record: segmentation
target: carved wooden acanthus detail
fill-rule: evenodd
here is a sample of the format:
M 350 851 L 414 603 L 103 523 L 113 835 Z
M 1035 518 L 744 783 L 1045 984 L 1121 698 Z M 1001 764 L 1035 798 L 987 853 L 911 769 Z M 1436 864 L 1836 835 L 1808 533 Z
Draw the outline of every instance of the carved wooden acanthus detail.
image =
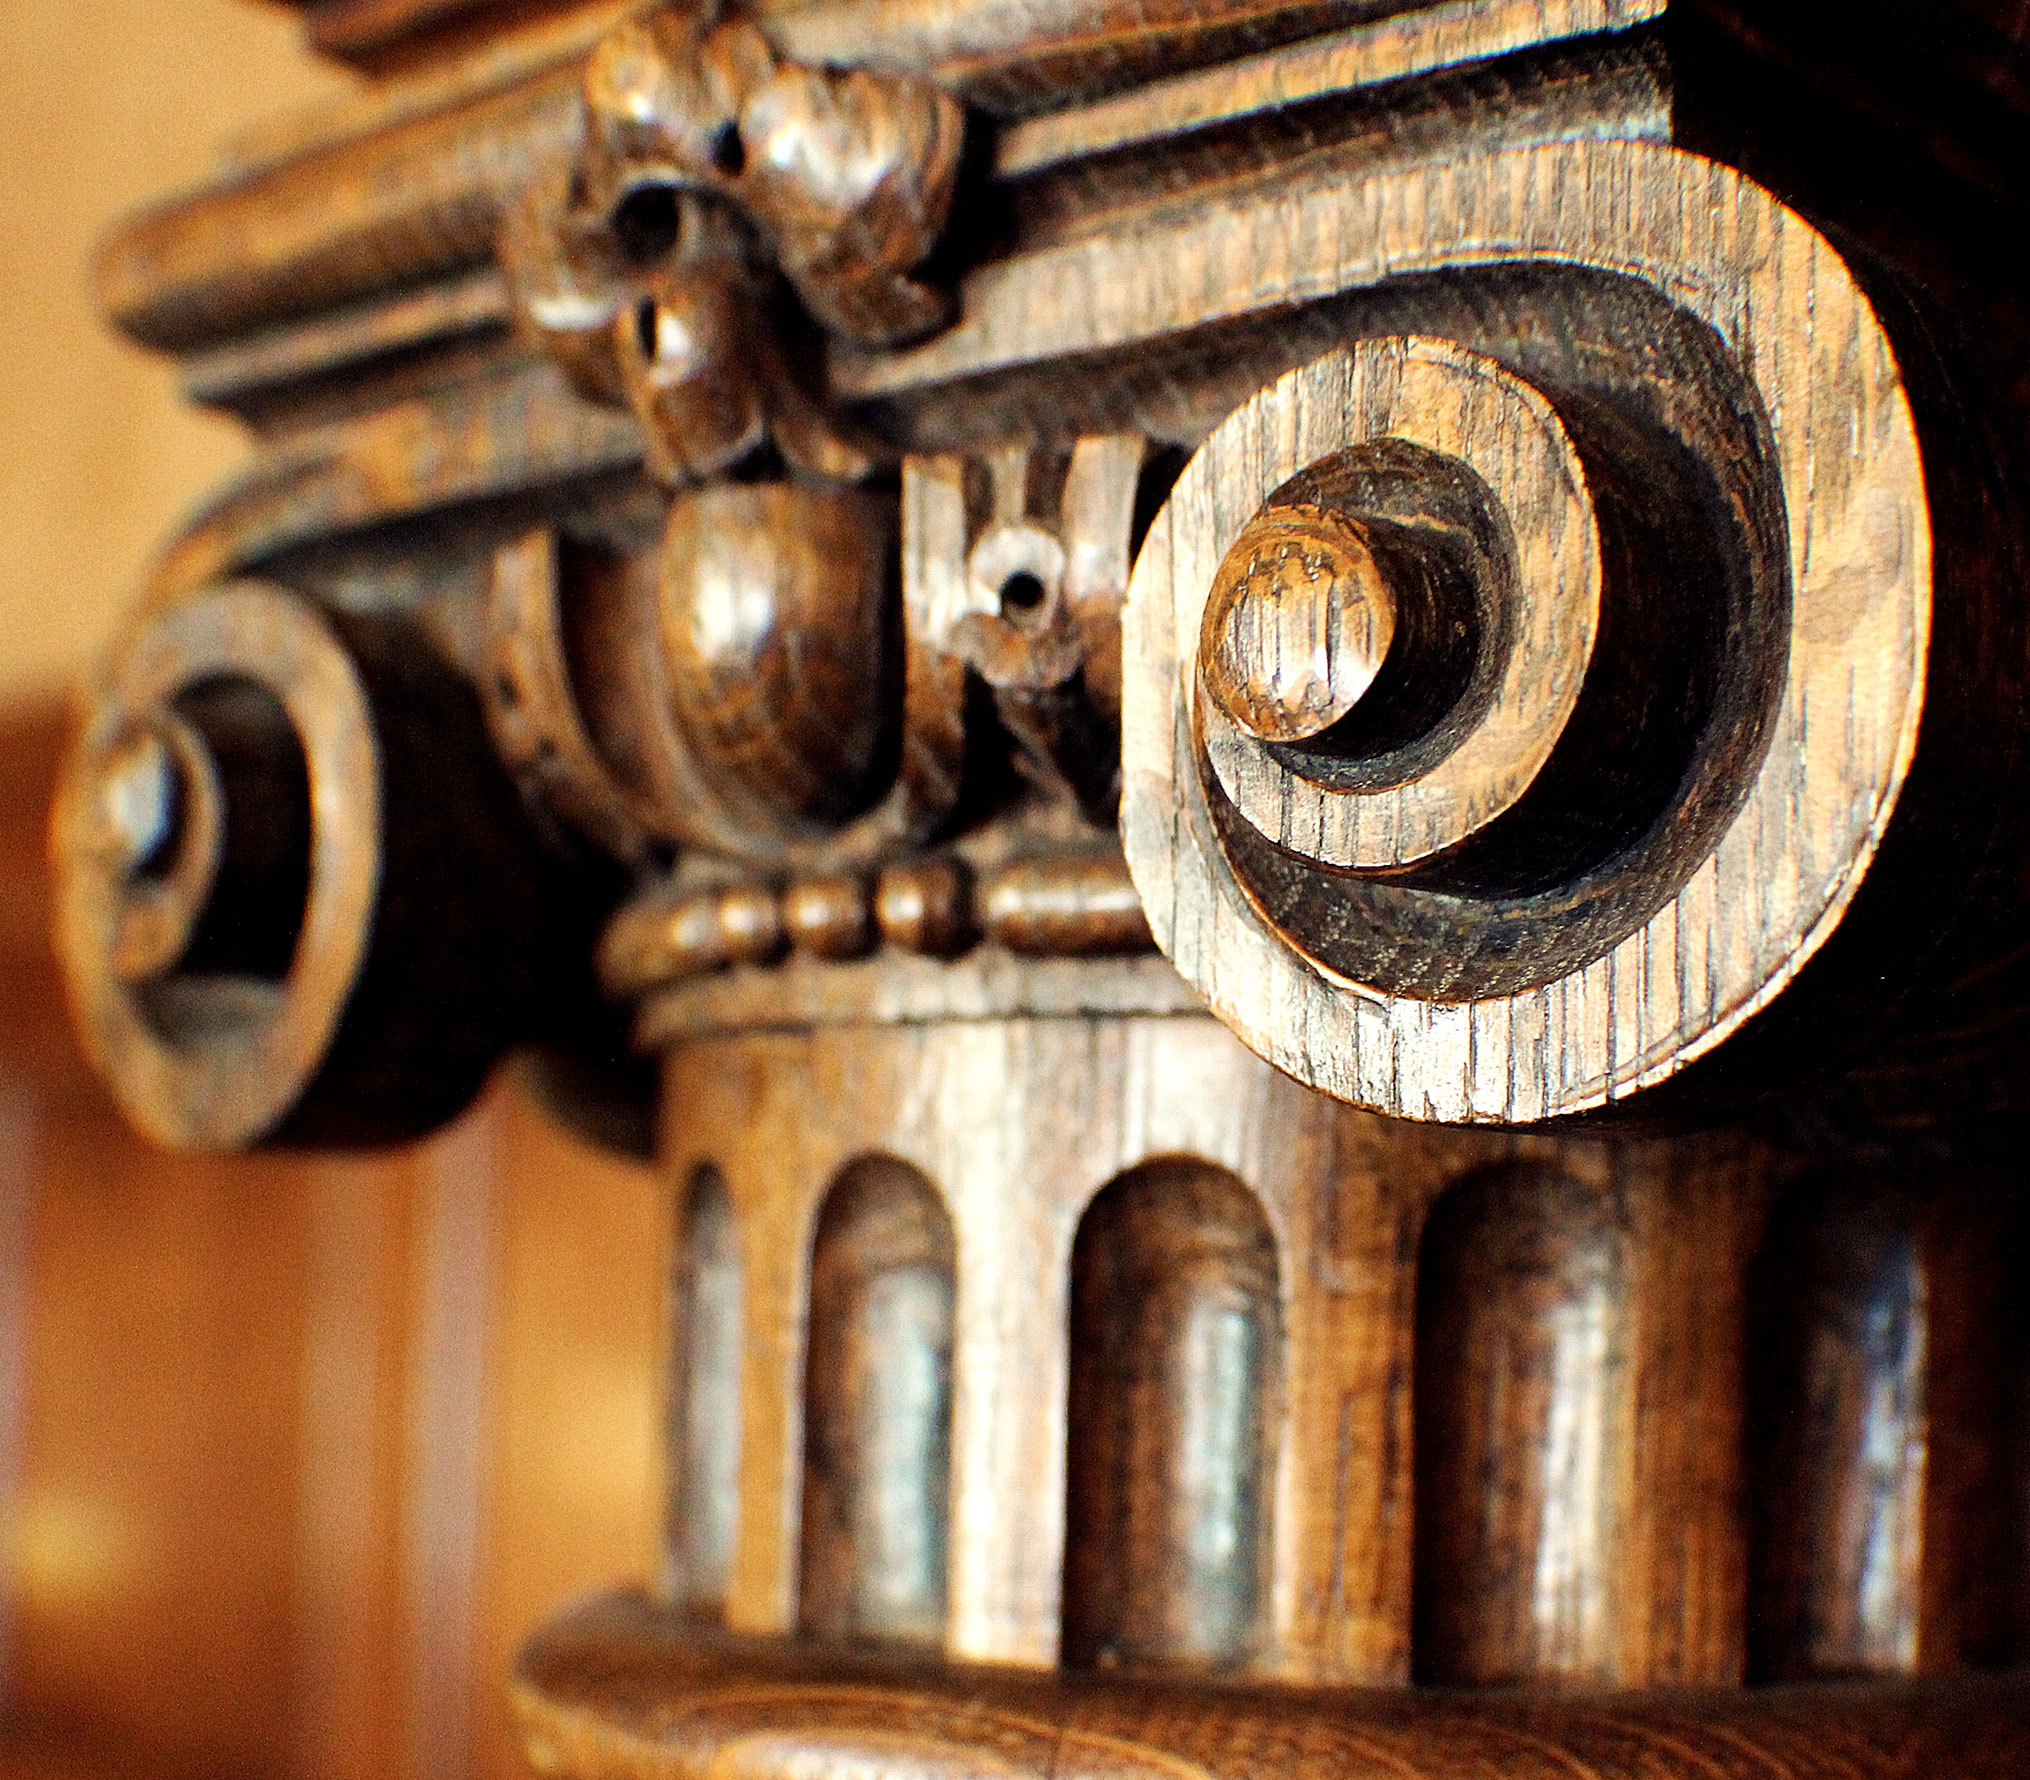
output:
M 519 319 L 594 400 L 627 402 L 642 427 L 655 473 L 674 486 L 737 467 L 772 441 L 790 467 L 825 479 L 856 480 L 871 468 L 867 454 L 828 420 L 792 370 L 803 356 L 779 336 L 778 274 L 818 326 L 854 343 L 880 348 L 922 336 L 948 318 L 950 297 L 915 274 L 937 241 L 952 201 L 963 139 L 963 109 L 949 96 L 913 77 L 807 67 L 777 55 L 756 25 L 675 5 L 618 25 L 587 60 L 573 151 L 545 167 L 508 212 L 499 245 Z

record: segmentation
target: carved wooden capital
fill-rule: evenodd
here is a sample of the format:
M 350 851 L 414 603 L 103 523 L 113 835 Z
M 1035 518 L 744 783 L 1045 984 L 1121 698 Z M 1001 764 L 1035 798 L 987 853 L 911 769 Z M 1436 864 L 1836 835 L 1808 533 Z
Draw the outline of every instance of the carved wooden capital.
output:
M 312 16 L 350 54 L 428 65 L 117 234 L 99 271 L 108 310 L 254 429 L 252 466 L 173 540 L 87 703 L 56 826 L 63 959 L 85 1042 L 137 1125 L 185 1147 L 409 1137 L 451 1115 L 504 1053 L 537 1046 L 587 1125 L 615 1103 L 625 1047 L 656 1054 L 669 1238 L 667 1541 L 657 1592 L 568 1613 L 530 1644 L 511 1686 L 526 1750 L 545 1774 L 774 1780 L 865 1774 L 1331 1780 L 1354 1774 L 1867 1780 L 2020 1773 L 2030 1644 L 2030 1451 L 2019 1151 L 2030 978 L 2030 605 L 2022 582 L 2030 330 L 2018 271 L 2022 31 L 1992 7 L 1737 11 L 1723 0 L 852 0 L 708 6 L 326 0 Z M 483 55 L 457 32 L 514 16 Z
M 138 335 L 187 352 L 197 386 L 254 417 L 264 443 L 251 474 L 172 544 L 154 584 L 167 603 L 258 573 L 315 611 L 417 618 L 474 689 L 537 841 L 593 902 L 655 922 L 735 896 L 811 911 L 814 958 L 886 931 L 848 885 L 933 866 L 980 900 L 949 931 L 1012 948 L 1007 882 L 1106 883 L 1070 953 L 1141 941 L 1115 906 L 1115 818 L 1153 939 L 1220 1017 L 1280 1068 L 1352 1102 L 1422 1119 L 1519 1122 L 1603 1108 L 1672 1081 L 1657 1106 L 1735 1107 L 1821 1049 L 1833 1071 L 1958 1027 L 1943 993 L 2005 951 L 2024 782 L 2012 729 L 2021 624 L 2005 594 L 2014 511 L 1954 404 L 1953 371 L 1885 274 L 1689 140 L 1722 101 L 1653 5 L 1461 3 L 1348 25 L 1294 7 L 1163 15 L 1130 47 L 1105 24 L 1044 12 L 644 8 L 474 83 L 403 96 L 120 235 L 102 270 L 109 306 Z M 611 945 L 613 983 L 662 982 L 639 958 L 768 971 L 799 954 L 779 944 Z M 190 737 L 166 717 L 129 740 L 99 805 L 141 808 Z M 1984 862 L 1945 893 L 1946 964 L 1908 902 L 1942 843 Z M 130 913 L 114 973 L 170 955 L 181 918 Z M 2001 1053 L 1972 1046 L 1956 1098 L 1971 1108 L 2009 1099 Z M 179 766 L 194 822 L 214 807 L 203 771 Z

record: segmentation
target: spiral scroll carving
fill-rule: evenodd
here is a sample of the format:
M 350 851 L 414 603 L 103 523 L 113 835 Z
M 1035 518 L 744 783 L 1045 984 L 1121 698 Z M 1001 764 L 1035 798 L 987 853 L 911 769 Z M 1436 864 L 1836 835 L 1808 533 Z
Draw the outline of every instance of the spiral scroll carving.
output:
M 262 1141 L 389 1141 L 427 1130 L 464 1104 L 499 1054 L 529 1035 L 556 989 L 541 954 L 571 930 L 507 779 L 487 748 L 474 696 L 405 624 L 336 619 L 273 583 L 240 580 L 154 615 L 122 643 L 103 672 L 61 784 L 54 822 L 58 941 L 78 1031 L 129 1119 L 167 1147 L 229 1151 Z
M 1526 252 L 1555 255 L 1592 341 L 1578 354 L 1517 332 L 1496 358 L 1437 338 L 1368 338 L 1282 377 L 1216 427 L 1180 478 L 1136 565 L 1124 625 L 1124 838 L 1159 943 L 1225 1021 L 1262 1054 L 1308 1083 L 1379 1110 L 1445 1120 L 1524 1120 L 1594 1108 L 1675 1074 L 1771 1001 L 1837 928 L 1886 831 L 1915 748 L 1930 620 L 1930 524 L 1912 414 L 1883 329 L 1835 255 L 1792 215 L 1765 201 L 1730 243 L 1580 207 L 1531 208 L 1542 187 L 1519 187 L 1507 231 Z M 1388 609 L 1386 645 L 1348 645 L 1347 601 Z M 1825 428 L 1853 447 L 1836 479 L 1812 471 Z M 1668 157 L 1650 172 L 1653 190 L 1686 189 L 1694 164 Z M 1288 572 L 1249 543 L 1291 537 L 1306 572 Z M 1372 557 L 1374 587 L 1347 592 L 1361 574 L 1346 537 Z M 1634 352 L 1631 312 L 1667 350 Z M 1588 288 L 1586 266 L 1620 262 L 1611 284 Z

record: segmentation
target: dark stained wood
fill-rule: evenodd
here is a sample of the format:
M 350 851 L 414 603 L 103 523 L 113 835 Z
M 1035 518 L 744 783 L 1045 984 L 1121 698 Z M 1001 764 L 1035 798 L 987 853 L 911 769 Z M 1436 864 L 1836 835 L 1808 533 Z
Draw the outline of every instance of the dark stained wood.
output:
M 66 767 L 53 819 L 59 944 L 73 1010 L 92 1056 L 139 1128 L 166 1146 L 230 1151 L 266 1139 L 366 1143 L 418 1136 L 464 1106 L 508 1047 L 536 1036 L 573 976 L 545 954 L 570 931 L 588 938 L 571 874 L 548 865 L 486 739 L 472 688 L 407 621 L 328 619 L 273 585 L 241 583 L 157 614 L 106 678 Z
M 963 952 L 974 936 L 971 874 L 961 860 L 935 859 L 885 869 L 877 883 L 874 902 L 876 918 L 884 938 L 905 950 L 940 957 Z
M 581 1126 L 626 1129 L 622 1033 L 656 1059 L 661 1182 L 626 1229 L 663 1282 L 661 1417 L 635 1413 L 627 1502 L 663 1539 L 655 1609 L 629 1597 L 553 1621 L 513 1683 L 520 1737 L 546 1774 L 1283 1775 L 1976 1778 L 2026 1765 L 2021 1685 L 1973 1676 L 2030 1660 L 2030 1298 L 2019 1164 L 2030 835 L 2021 314 L 2023 28 L 1990 0 L 1751 17 L 1719 0 L 758 0 L 730 10 L 510 0 L 316 0 L 311 37 L 379 72 L 379 90 L 242 147 L 219 182 L 122 227 L 98 269 L 107 312 L 255 429 L 252 467 L 171 541 L 85 712 L 58 827 L 65 967 L 101 1067 L 144 1128 L 192 1144 L 410 1135 L 450 1116 L 519 1042 Z M 473 1281 L 437 1261 L 414 1538 L 432 1564 L 406 1728 L 352 1698 L 366 1617 L 319 1633 L 337 1653 L 319 1747 L 442 1772 L 468 1740 L 472 1527 L 443 1508 L 476 1473 Z M 478 1229 L 481 1169 L 433 1178 L 429 1230 Z M 497 1579 L 491 1650 L 541 1610 Z
M 1421 1780 L 1492 1771 L 1524 1780 L 1582 1773 L 1618 1780 L 1659 1773 L 1839 1780 L 1859 1773 L 1905 1780 L 1946 1773 L 1979 1780 L 2016 1775 L 2030 1753 L 2022 1682 L 1834 1690 L 1715 1690 L 1579 1697 L 1228 1689 L 1205 1683 L 1131 1682 L 849 1665 L 830 1652 L 694 1642 L 625 1596 L 583 1608 L 526 1651 L 511 1688 L 515 1711 L 540 1771 L 649 1775 L 721 1759 L 734 1748 L 763 1775 L 900 1763 L 971 1766 L 987 1750 L 996 1771 L 1025 1778 L 1192 1772 L 1225 1780 L 1268 1771 L 1320 1778 L 1379 1767 Z
M 1283 1379 L 1276 1248 L 1260 1206 L 1239 1182 L 1201 1165 L 1178 1161 L 1150 1163 L 1102 1189 L 1082 1218 L 1072 1254 L 1063 1660 L 1068 1668 L 1169 1666 L 1240 1667 L 1258 1652 L 1266 1627 L 1274 1431 Z
M 930 1184 L 908 1165 L 884 1156 L 851 1162 L 825 1196 L 815 1228 L 810 1263 L 799 1568 L 799 1625 L 807 1633 L 823 1638 L 937 1645 L 943 1640 L 948 1594 L 954 1261 L 951 1223 Z
M 1130 879 L 1118 861 L 1104 853 L 1040 858 L 999 867 L 986 875 L 979 892 L 980 917 L 987 935 L 1015 953 L 1036 955 L 1087 955 L 1122 954 L 1153 949 L 1146 915 Z
M 1746 1572 L 1741 1387 L 1747 1265 L 1759 1220 L 1761 1184 L 1752 1168 L 1689 1173 L 1658 1155 L 1581 1176 L 1532 1163 L 1492 1168 L 1453 1185 L 1425 1227 L 1418 1281 L 1416 1673 L 1434 1683 L 1556 1682 L 1632 1687 L 1736 1682 L 1742 1677 Z
M 1288 743 L 1312 740 L 1341 722 L 1371 688 L 1395 640 L 1395 595 L 1375 561 L 1363 528 L 1332 509 L 1311 505 L 1272 506 L 1241 532 L 1221 566 L 1207 610 L 1201 655 L 1208 693 L 1234 722 L 1259 741 Z
M 899 589 L 887 545 L 894 511 L 877 497 L 806 490 L 779 484 L 721 486 L 682 502 L 665 541 L 662 571 L 662 630 L 677 718 L 700 765 L 733 797 L 790 825 L 837 827 L 878 802 L 899 741 L 899 661 L 893 657 Z
M 1749 1489 L 1757 1523 L 1750 1647 L 1754 1673 L 1764 1679 L 1955 1672 L 2021 1662 L 2024 1564 L 2013 1468 L 2022 1462 L 2024 1353 L 2018 1331 L 2026 1261 L 2021 1210 L 1974 1191 L 1926 1191 L 1923 1184 L 1866 1175 L 1810 1177 L 1780 1199 L 1761 1264 L 1748 1382 L 1754 1423 Z
M 877 942 L 870 884 L 860 877 L 841 875 L 798 880 L 784 893 L 784 922 L 797 948 L 827 959 L 842 960 L 862 957 L 872 950 Z

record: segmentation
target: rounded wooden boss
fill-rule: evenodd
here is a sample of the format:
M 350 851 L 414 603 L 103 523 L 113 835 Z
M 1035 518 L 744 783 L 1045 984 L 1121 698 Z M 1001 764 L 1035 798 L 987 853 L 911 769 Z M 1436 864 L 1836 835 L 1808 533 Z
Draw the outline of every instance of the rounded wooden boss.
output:
M 1344 448 L 1385 440 L 1419 446 L 1477 483 L 1504 524 L 1492 577 L 1510 584 L 1490 591 L 1509 633 L 1495 649 L 1487 698 L 1438 760 L 1376 785 L 1341 788 L 1314 778 L 1240 727 L 1214 698 L 1199 705 L 1205 758 L 1241 817 L 1280 846 L 1333 867 L 1374 868 L 1410 863 L 1454 845 L 1510 809 L 1540 773 L 1573 710 L 1592 652 L 1600 612 L 1600 550 L 1593 508 L 1577 453 L 1543 396 L 1491 360 L 1443 341 L 1414 338 L 1366 343 L 1302 372 L 1291 393 L 1300 404 L 1324 403 L 1336 415 Z M 1207 476 L 1221 484 L 1244 484 L 1261 442 L 1229 424 L 1203 448 Z M 1244 528 L 1239 543 L 1283 510 L 1273 505 Z M 1214 669 L 1201 643 L 1201 671 Z
M 330 1046 L 368 947 L 381 864 L 379 758 L 368 697 L 343 646 L 304 602 L 260 583 L 240 582 L 168 609 L 130 638 L 106 673 L 66 767 L 55 816 L 59 949 L 79 1030 L 128 1118 L 151 1139 L 170 1147 L 216 1150 L 242 1147 L 263 1137 L 286 1116 L 315 1076 Z M 251 681 L 281 703 L 307 767 L 311 828 L 308 890 L 291 966 L 279 984 L 252 978 L 208 985 L 204 1011 L 184 1020 L 164 1019 L 119 967 L 119 944 L 133 894 L 129 864 L 107 850 L 99 832 L 105 774 L 135 736 L 156 731 L 178 738 L 188 729 L 173 707 L 179 695 L 219 679 Z
M 1359 981 L 1307 951 L 1306 938 L 1346 918 L 1359 885 L 1465 836 L 1475 845 L 1553 753 L 1571 714 L 1603 601 L 1599 545 L 1584 479 L 1550 404 L 1507 372 L 1438 341 L 1367 341 L 1288 374 L 1227 418 L 1187 466 L 1142 548 L 1124 617 L 1123 832 L 1128 862 L 1158 944 L 1229 1028 L 1273 1064 L 1336 1097 L 1399 1115 L 1449 1121 L 1527 1121 L 1593 1107 L 1660 1080 L 1712 1047 L 1788 983 L 1838 923 L 1877 846 L 1915 748 L 1929 631 L 1930 538 L 1915 432 L 1886 337 L 1840 261 L 1800 224 L 1778 211 L 1778 232 L 1810 260 L 1809 282 L 1745 279 L 1734 312 L 1721 318 L 1769 418 L 1770 459 L 1788 524 L 1788 658 L 1771 690 L 1765 742 L 1716 836 L 1576 965 L 1554 959 L 1540 979 L 1477 993 L 1470 979 L 1439 994 L 1406 988 L 1402 940 L 1392 986 Z M 1504 508 L 1515 541 L 1515 634 L 1509 639 L 1502 689 L 1474 728 L 1421 777 L 1437 820 L 1404 822 L 1426 799 L 1415 779 L 1382 799 L 1332 789 L 1241 728 L 1205 684 L 1207 600 L 1234 541 L 1293 480 L 1380 432 L 1466 458 Z M 1417 941 L 1437 955 L 1446 949 L 1446 922 L 1473 900 L 1472 885 L 1438 883 Z M 1813 487 L 1808 429 L 1855 444 L 1841 479 Z M 1240 862 L 1272 860 L 1308 885 L 1295 917 Z M 1525 719 L 1531 745 L 1490 748 L 1475 783 L 1460 763 L 1502 718 Z M 1313 940 L 1316 951 L 1345 956 L 1343 932 Z

